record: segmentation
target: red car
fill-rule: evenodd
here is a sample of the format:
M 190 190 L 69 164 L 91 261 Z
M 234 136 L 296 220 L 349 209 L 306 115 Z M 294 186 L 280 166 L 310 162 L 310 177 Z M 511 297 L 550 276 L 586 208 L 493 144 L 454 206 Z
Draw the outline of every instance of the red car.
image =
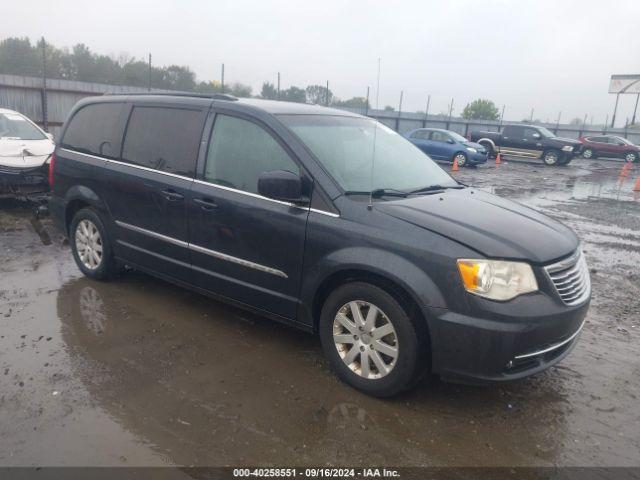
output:
M 579 138 L 583 145 L 582 150 L 582 156 L 587 159 L 601 157 L 613 157 L 622 158 L 629 162 L 637 162 L 640 157 L 640 146 L 634 144 L 622 137 L 610 135 L 595 135 Z

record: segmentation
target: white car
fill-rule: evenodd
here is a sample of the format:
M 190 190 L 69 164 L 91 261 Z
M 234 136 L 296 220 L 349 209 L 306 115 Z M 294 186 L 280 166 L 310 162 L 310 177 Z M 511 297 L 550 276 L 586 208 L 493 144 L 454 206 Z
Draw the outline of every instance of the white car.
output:
M 45 132 L 25 116 L 15 111 L 0 108 L 0 193 L 24 193 L 41 190 L 47 186 L 47 171 L 55 146 L 52 135 Z

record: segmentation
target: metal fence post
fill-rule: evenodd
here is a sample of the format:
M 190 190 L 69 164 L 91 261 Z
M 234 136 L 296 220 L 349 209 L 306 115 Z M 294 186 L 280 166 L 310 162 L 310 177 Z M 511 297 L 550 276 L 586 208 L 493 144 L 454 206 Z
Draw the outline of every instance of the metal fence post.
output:
M 47 87 L 47 82 L 46 59 L 46 44 L 45 39 L 46 38 L 42 37 L 42 54 L 43 70 L 42 83 L 43 87 L 41 91 L 42 118 L 43 129 L 48 133 L 48 110 Z

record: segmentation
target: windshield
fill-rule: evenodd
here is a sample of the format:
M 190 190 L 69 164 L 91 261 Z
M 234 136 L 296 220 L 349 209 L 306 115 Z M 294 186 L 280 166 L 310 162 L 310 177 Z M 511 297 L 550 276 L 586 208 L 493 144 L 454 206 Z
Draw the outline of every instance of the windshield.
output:
M 425 154 L 406 139 L 387 127 L 369 118 L 319 115 L 282 115 L 278 116 L 307 146 L 319 160 L 327 171 L 345 191 L 360 192 L 382 189 L 391 189 L 409 191 L 436 184 L 446 187 L 453 187 L 459 185 Z M 375 135 L 375 161 L 374 158 L 374 133 Z M 373 162 L 373 182 L 372 179 L 372 160 Z
M 0 113 L 0 138 L 22 140 L 41 140 L 46 138 L 43 133 L 22 115 L 15 113 Z
M 468 142 L 468 139 L 457 133 L 452 131 L 447 131 L 448 134 L 455 140 L 459 142 Z
M 556 137 L 556 135 L 554 134 L 546 128 L 544 127 L 538 127 L 539 133 L 544 137 L 549 138 Z

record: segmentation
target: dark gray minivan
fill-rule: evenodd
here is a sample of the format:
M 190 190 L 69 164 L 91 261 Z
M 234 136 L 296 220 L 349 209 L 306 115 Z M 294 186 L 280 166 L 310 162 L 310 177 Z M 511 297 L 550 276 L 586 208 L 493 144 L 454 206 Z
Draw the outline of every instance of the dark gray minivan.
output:
M 516 379 L 541 371 L 563 358 L 572 348 L 583 325 L 590 298 L 589 273 L 576 235 L 566 226 L 524 206 L 460 184 L 404 138 L 370 118 L 318 106 L 224 96 L 135 95 L 94 97 L 78 102 L 66 122 L 50 170 L 52 193 L 50 210 L 57 226 L 68 236 L 77 265 L 87 276 L 102 280 L 115 277 L 123 264 L 319 335 L 325 352 L 336 373 L 349 384 L 372 395 L 389 396 L 408 388 L 426 371 L 460 381 L 496 381 Z

